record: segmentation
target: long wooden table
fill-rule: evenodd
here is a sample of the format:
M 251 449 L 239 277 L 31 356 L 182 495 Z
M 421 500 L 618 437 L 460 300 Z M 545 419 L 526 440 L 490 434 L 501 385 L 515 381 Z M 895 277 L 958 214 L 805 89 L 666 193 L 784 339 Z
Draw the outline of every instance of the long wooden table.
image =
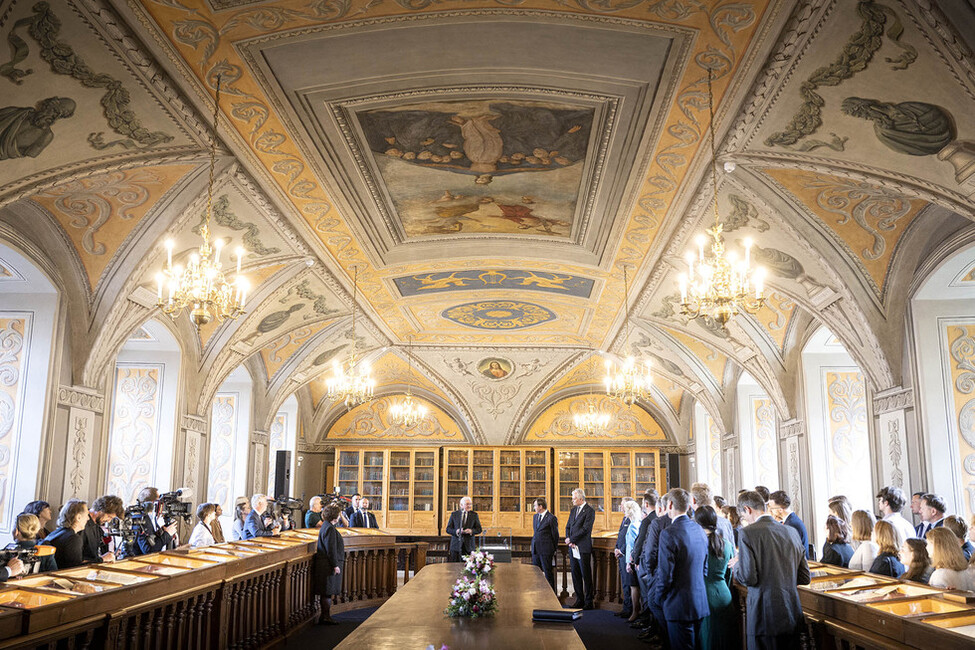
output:
M 400 650 L 404 648 L 424 648 L 431 644 L 438 649 L 444 643 L 453 650 L 495 648 L 531 648 L 567 650 L 584 650 L 585 646 L 571 624 L 534 623 L 531 619 L 533 609 L 561 609 L 561 604 L 541 572 L 534 566 L 522 564 L 497 564 L 492 579 L 498 598 L 499 609 L 493 617 L 473 619 L 449 618 L 444 613 L 451 588 L 465 566 L 460 563 L 426 565 L 408 584 L 398 591 L 337 647 L 341 649 Z

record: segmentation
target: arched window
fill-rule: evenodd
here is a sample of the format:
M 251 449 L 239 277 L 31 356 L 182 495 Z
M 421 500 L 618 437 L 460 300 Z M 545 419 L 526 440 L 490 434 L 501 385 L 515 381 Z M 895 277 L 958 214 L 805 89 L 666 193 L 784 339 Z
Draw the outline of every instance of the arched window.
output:
M 809 340 L 802 351 L 802 373 L 807 419 L 807 434 L 810 453 L 813 502 L 822 507 L 806 514 L 807 518 L 812 515 L 813 522 L 806 522 L 811 535 L 819 533 L 825 516 L 826 505 L 831 496 L 846 495 L 855 509 L 874 510 L 874 494 L 872 482 L 872 465 L 868 425 L 865 377 L 844 346 L 828 329 L 821 327 Z
M 163 491 L 171 489 L 174 461 L 174 445 L 179 397 L 180 348 L 177 340 L 163 324 L 153 320 L 147 322 L 133 333 L 123 346 L 117 358 L 112 399 L 111 427 L 107 471 L 106 492 L 120 497 L 127 503 L 133 503 L 142 487 L 153 486 Z
M 780 484 L 778 470 L 778 454 L 776 416 L 775 409 L 770 398 L 750 374 L 744 372 L 737 383 L 737 426 L 740 433 L 740 443 L 742 467 L 742 486 L 764 485 L 772 489 Z
M 911 311 L 913 330 L 913 344 L 916 355 L 918 409 L 925 447 L 924 456 L 927 462 L 927 481 L 918 488 L 940 494 L 947 500 L 949 511 L 964 515 L 967 520 L 975 513 L 975 245 L 970 245 L 957 252 L 941 264 L 926 278 L 912 298 Z
M 295 455 L 297 432 L 297 421 L 298 405 L 297 400 L 293 394 L 282 405 L 276 414 L 269 431 L 269 452 L 268 463 L 269 471 L 267 492 L 275 497 L 287 495 L 293 496 L 295 465 Z M 289 478 L 284 494 L 279 494 L 274 491 L 276 478 L 277 456 L 277 451 L 291 451 L 289 466 Z
M 23 255 L 0 243 L 0 534 L 10 534 L 15 517 L 26 503 L 35 499 L 42 450 L 41 446 L 48 419 L 49 372 L 54 346 L 55 323 L 59 298 L 55 286 Z
M 249 432 L 251 427 L 252 395 L 252 380 L 245 367 L 241 366 L 232 372 L 219 388 L 212 405 L 208 470 L 207 501 L 219 504 L 224 512 L 221 522 L 224 531 L 229 535 L 233 521 L 235 501 L 238 496 L 250 497 L 247 473 Z

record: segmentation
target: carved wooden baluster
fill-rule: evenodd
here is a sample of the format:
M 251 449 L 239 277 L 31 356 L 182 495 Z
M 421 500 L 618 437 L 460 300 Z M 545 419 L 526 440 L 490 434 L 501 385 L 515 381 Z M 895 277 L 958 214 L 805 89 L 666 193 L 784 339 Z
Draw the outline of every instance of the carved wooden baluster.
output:
M 569 598 L 568 584 L 569 572 L 567 547 L 559 546 L 556 558 L 556 571 L 559 573 L 557 577 L 561 577 L 562 587 L 559 597 L 563 602 Z

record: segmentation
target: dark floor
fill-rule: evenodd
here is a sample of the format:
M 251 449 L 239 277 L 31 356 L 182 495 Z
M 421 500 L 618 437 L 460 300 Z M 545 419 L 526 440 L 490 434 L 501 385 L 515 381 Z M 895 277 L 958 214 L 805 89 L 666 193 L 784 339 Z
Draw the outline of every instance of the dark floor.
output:
M 608 610 L 591 610 L 585 611 L 582 618 L 574 624 L 576 629 L 588 650 L 601 650 L 605 649 L 618 650 L 645 650 L 650 647 L 636 638 L 637 631 L 630 628 L 627 622 L 615 616 L 613 612 Z M 333 616 L 341 624 L 333 626 L 312 626 L 294 637 L 287 643 L 289 647 L 305 650 L 314 650 L 334 648 L 376 609 L 366 608 Z M 425 648 L 404 648 L 401 650 L 425 650 Z M 477 650 L 493 650 L 479 647 Z M 465 650 L 458 648 L 452 648 L 449 650 Z

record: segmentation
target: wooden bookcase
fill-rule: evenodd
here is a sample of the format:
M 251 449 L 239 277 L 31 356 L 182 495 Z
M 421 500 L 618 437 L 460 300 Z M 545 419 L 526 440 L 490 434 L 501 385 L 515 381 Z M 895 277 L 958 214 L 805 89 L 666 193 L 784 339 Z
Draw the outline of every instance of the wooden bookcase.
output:
M 358 492 L 370 499 L 370 506 L 381 528 L 397 534 L 438 534 L 437 514 L 439 510 L 437 484 L 439 469 L 439 450 L 435 448 L 392 448 L 338 447 L 336 451 L 336 472 L 342 493 L 348 495 Z
M 446 447 L 444 451 L 443 509 L 441 525 L 445 527 L 451 513 L 459 507 L 460 499 L 467 494 L 472 497 L 474 510 L 478 512 L 482 527 L 511 527 L 513 535 L 530 534 L 533 511 L 531 504 L 538 495 L 548 497 L 550 489 L 550 448 L 495 447 Z
M 586 493 L 586 501 L 597 511 L 593 531 L 616 530 L 623 518 L 618 509 L 623 497 L 629 496 L 638 500 L 648 488 L 663 489 L 663 478 L 659 466 L 659 452 L 655 450 L 572 448 L 561 448 L 556 451 L 556 464 L 555 479 L 558 498 L 557 512 L 561 526 L 567 522 L 572 507 L 571 494 L 573 489 L 582 486 Z

